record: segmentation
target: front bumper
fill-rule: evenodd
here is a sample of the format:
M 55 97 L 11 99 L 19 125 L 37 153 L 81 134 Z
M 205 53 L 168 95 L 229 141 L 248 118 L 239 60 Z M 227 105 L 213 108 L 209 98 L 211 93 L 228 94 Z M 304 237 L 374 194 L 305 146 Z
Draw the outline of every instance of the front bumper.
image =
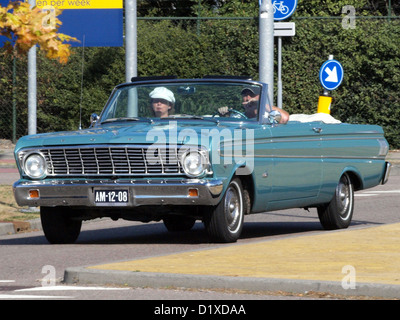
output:
M 115 206 L 134 207 L 146 205 L 216 205 L 220 200 L 224 184 L 224 179 L 192 179 L 170 180 L 124 180 L 52 180 L 34 181 L 20 180 L 13 184 L 14 195 L 18 205 L 34 207 L 37 206 L 71 206 L 100 207 Z M 122 190 L 129 190 L 129 198 L 127 203 L 95 203 L 95 190 Z
M 386 162 L 385 165 L 383 177 L 381 182 L 382 184 L 386 184 L 389 178 L 390 173 L 392 166 L 393 165 L 389 162 Z

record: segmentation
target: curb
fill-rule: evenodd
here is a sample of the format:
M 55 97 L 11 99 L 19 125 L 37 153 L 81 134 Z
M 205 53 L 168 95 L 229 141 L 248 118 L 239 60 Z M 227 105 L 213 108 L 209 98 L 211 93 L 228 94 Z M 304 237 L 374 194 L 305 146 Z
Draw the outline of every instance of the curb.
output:
M 280 291 L 296 293 L 319 292 L 349 296 L 367 296 L 367 297 L 400 299 L 400 285 L 379 284 L 365 283 L 356 283 L 354 289 L 345 289 L 340 282 L 308 280 L 266 278 L 235 277 L 219 276 L 156 273 L 124 271 L 97 270 L 80 267 L 74 267 L 65 269 L 64 278 L 64 282 L 68 284 L 115 285 L 138 287 L 142 287 L 161 288 L 172 287 L 204 289 L 231 289 L 251 291 L 268 291 L 273 292 Z
M 37 230 L 42 230 L 41 222 L 39 218 L 35 219 L 26 221 L 24 221 L 4 222 L 0 223 L 0 236 L 3 235 L 10 235 L 28 231 Z
M 0 223 L 0 235 L 8 235 L 15 234 L 14 224 L 12 223 Z

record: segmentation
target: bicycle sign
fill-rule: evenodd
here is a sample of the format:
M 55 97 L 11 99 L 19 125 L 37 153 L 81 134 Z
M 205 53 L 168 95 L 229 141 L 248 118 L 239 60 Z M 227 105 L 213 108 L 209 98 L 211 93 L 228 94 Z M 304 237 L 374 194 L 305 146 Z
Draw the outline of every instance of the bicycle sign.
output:
M 278 20 L 278 21 L 286 19 L 291 16 L 294 12 L 297 6 L 297 0 L 275 0 L 272 2 L 274 15 L 274 20 Z

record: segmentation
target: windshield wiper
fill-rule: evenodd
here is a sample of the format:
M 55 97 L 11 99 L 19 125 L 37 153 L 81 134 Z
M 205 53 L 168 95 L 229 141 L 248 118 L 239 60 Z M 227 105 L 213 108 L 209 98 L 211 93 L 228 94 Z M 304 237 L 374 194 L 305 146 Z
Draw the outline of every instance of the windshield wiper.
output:
M 147 118 L 129 117 L 121 117 L 119 118 L 110 118 L 105 120 L 101 122 L 101 124 L 113 122 L 126 121 L 139 121 L 144 119 L 150 122 L 151 123 L 153 123 L 152 119 Z
M 105 120 L 101 122 L 101 124 L 106 123 L 112 122 L 125 121 L 138 121 L 139 119 L 140 118 L 128 117 L 121 117 L 117 118 L 110 118 Z

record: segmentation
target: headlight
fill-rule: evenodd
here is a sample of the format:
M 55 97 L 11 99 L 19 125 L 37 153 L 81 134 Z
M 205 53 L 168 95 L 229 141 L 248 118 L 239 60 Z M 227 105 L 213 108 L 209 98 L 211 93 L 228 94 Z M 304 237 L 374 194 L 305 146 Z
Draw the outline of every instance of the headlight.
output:
M 25 172 L 30 178 L 35 179 L 43 178 L 46 175 L 47 169 L 46 161 L 42 155 L 38 153 L 32 153 L 25 158 L 23 168 Z
M 182 165 L 185 172 L 188 176 L 193 177 L 198 177 L 205 173 L 207 170 L 209 166 L 208 158 L 206 152 L 199 150 L 190 150 L 183 154 L 182 159 Z

